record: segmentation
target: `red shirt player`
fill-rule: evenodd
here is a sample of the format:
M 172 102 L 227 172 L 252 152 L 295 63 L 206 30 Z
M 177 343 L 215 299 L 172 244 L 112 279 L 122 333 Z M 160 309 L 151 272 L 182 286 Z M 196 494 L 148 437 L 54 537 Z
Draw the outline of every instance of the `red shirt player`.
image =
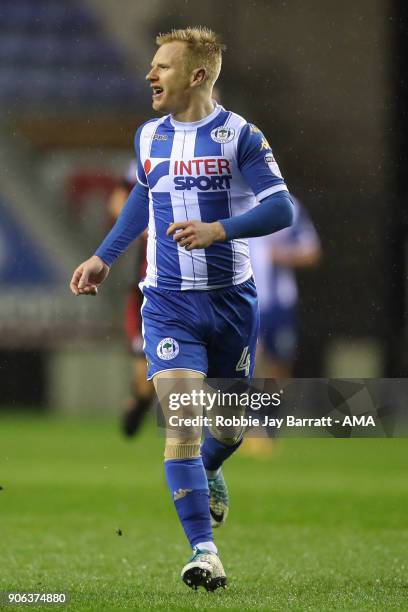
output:
M 142 324 L 140 311 L 142 306 L 143 296 L 138 286 L 140 280 L 145 277 L 147 264 L 146 259 L 147 231 L 137 240 L 137 271 L 136 282 L 131 288 L 126 304 L 125 313 L 125 329 L 130 349 L 133 356 L 132 379 L 132 395 L 122 419 L 122 431 L 127 436 L 133 436 L 139 429 L 154 397 L 154 390 L 152 382 L 146 380 L 147 365 L 143 349 Z M 130 193 L 136 182 L 136 162 L 132 161 L 124 177 L 111 194 L 108 204 L 108 210 L 112 223 L 116 221 Z

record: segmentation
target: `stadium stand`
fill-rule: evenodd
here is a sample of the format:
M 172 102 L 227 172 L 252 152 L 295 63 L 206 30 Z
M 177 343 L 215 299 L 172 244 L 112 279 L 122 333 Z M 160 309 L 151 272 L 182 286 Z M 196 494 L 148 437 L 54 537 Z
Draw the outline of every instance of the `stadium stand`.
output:
M 97 19 L 91 12 L 74 1 L 56 3 L 51 0 L 21 0 L 17 3 L 12 0 L 2 0 L 0 7 L 0 103 L 32 107 L 33 103 L 47 103 L 69 108 L 84 104 L 100 107 L 104 105 L 126 106 L 131 104 L 138 92 L 138 86 L 129 76 L 124 55 L 114 43 L 108 39 Z
M 68 338 L 83 337 L 83 328 L 90 320 L 93 328 L 87 338 L 98 339 L 106 332 L 106 322 L 112 320 L 113 305 L 100 301 L 90 308 L 83 302 L 67 300 L 67 281 L 80 252 L 88 250 L 95 237 L 85 233 L 82 215 L 94 215 L 100 223 L 90 224 L 95 232 L 104 230 L 105 216 L 100 220 L 98 192 L 80 206 L 75 217 L 67 212 L 72 193 L 78 198 L 84 194 L 74 177 L 90 176 L 98 182 L 101 176 L 113 177 L 116 160 L 124 149 L 127 155 L 138 119 L 134 115 L 135 98 L 144 85 L 130 68 L 120 42 L 109 37 L 97 13 L 75 0 L 3 0 L 0 4 L 0 163 L 2 177 L 0 195 L 0 334 L 0 349 L 14 354 L 16 350 L 54 350 Z M 111 152 L 101 160 L 100 147 L 111 146 Z

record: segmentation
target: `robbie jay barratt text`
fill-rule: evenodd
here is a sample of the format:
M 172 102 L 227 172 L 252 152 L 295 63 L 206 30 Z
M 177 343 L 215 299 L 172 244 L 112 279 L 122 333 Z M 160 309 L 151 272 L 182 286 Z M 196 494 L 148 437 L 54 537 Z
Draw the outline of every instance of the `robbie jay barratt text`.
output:
M 220 415 L 213 417 L 206 416 L 186 417 L 175 415 L 171 415 L 168 420 L 169 427 L 196 427 L 200 426 L 211 427 L 215 425 L 217 427 L 229 427 L 233 426 L 250 427 L 273 427 L 279 429 L 283 426 L 290 427 L 331 427 L 335 425 L 348 426 L 376 427 L 376 424 L 373 416 L 346 416 L 342 419 L 335 419 L 329 416 L 318 418 L 299 418 L 289 415 L 284 418 L 280 418 L 264 416 L 262 419 L 250 416 L 237 416 L 227 417 Z

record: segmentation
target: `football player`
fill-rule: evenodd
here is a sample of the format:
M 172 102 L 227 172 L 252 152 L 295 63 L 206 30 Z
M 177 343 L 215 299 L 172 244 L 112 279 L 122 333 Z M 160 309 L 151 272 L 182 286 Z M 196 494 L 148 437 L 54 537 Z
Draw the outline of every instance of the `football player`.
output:
M 78 266 L 73 275 L 70 287 L 75 296 L 95 294 L 109 272 L 114 261 L 148 225 L 147 274 L 142 286 L 144 301 L 142 308 L 144 349 L 148 362 L 148 377 L 159 391 L 161 380 L 186 381 L 186 388 L 194 380 L 212 377 L 246 379 L 252 375 L 259 322 L 257 298 L 249 256 L 248 238 L 273 233 L 292 224 L 293 204 L 269 144 L 260 130 L 240 116 L 214 102 L 211 91 L 220 73 L 224 47 L 215 34 L 206 28 L 187 28 L 159 35 L 156 40 L 158 47 L 146 78 L 151 88 L 153 109 L 162 115 L 143 124 L 136 132 L 137 182 L 115 225 L 92 257 Z M 191 428 L 191 438 L 177 437 L 177 432 L 169 431 L 165 446 L 165 470 L 167 482 L 179 518 L 193 551 L 191 559 L 182 569 L 182 578 L 189 587 L 213 590 L 226 584 L 226 576 L 213 537 L 211 518 L 217 526 L 225 521 L 228 509 L 228 494 L 221 470 L 222 464 L 241 445 L 242 427 L 226 440 L 219 431 L 206 436 L 201 446 L 201 431 Z

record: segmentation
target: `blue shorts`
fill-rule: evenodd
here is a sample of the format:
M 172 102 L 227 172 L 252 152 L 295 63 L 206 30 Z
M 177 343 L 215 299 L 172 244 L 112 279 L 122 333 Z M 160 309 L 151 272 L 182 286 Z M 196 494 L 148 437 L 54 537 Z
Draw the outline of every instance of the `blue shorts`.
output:
M 297 311 L 296 306 L 287 307 L 283 307 L 279 305 L 275 305 L 260 313 L 260 340 L 266 353 L 271 357 L 284 362 L 290 362 L 294 360 L 296 354 L 297 344 Z
M 256 344 L 259 327 L 259 315 L 255 283 L 251 279 L 241 284 L 226 288 L 206 291 L 192 290 L 174 291 L 153 287 L 143 287 L 144 301 L 142 308 L 144 348 L 148 363 L 148 380 L 162 370 L 187 369 L 199 372 L 211 378 L 236 378 L 251 377 L 254 369 Z

